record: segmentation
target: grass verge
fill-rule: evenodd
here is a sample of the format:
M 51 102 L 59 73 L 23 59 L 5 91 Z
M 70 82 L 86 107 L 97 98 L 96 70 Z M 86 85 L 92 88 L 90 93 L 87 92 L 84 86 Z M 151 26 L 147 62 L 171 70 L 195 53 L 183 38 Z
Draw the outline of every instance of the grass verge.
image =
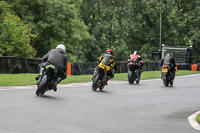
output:
M 200 122 L 200 114 L 198 114 L 196 118 L 196 120 L 199 124 Z
M 0 74 L 0 86 L 18 86 L 31 85 L 35 85 L 36 82 L 35 79 L 34 79 L 37 74 Z M 68 76 L 67 79 L 64 80 L 60 83 L 63 84 L 75 83 L 86 82 L 91 82 L 92 75 L 70 75 L 72 76 Z M 151 79 L 160 78 L 161 76 L 161 75 L 160 71 L 146 71 L 142 73 L 141 79 L 143 80 L 147 79 Z M 200 73 L 200 71 L 196 71 L 178 70 L 180 71 L 176 72 L 176 76 L 181 76 L 185 75 L 194 74 Z M 127 73 L 121 73 L 119 74 L 115 74 L 115 78 L 111 80 L 118 80 L 127 81 Z

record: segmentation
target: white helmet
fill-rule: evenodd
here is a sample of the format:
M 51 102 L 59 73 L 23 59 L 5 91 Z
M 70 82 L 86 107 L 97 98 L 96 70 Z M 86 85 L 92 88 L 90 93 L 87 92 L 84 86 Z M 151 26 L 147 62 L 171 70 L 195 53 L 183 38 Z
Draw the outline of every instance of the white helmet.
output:
M 134 51 L 134 56 L 137 55 L 139 55 L 139 52 L 138 51 Z
M 61 44 L 57 45 L 56 49 L 60 48 L 61 49 L 65 52 L 66 52 L 66 48 L 65 45 Z

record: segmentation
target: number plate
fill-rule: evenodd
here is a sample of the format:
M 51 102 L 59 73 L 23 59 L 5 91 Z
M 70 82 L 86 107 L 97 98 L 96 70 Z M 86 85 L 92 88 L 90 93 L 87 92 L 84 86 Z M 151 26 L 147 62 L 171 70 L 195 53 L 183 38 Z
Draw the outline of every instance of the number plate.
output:
M 168 69 L 164 68 L 162 70 L 163 73 L 167 73 L 168 71 Z

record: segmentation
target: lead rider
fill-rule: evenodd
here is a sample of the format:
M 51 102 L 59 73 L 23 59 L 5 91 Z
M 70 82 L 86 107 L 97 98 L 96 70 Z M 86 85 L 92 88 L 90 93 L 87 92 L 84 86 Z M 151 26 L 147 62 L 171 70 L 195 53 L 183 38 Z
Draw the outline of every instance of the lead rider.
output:
M 57 84 L 67 77 L 66 74 L 67 66 L 67 62 L 66 49 L 64 45 L 62 44 L 58 44 L 60 45 L 57 45 L 56 49 L 54 49 L 50 50 L 47 54 L 43 56 L 42 61 L 42 63 L 40 65 L 40 70 L 39 75 L 34 78 L 39 81 L 39 79 L 43 73 L 44 72 L 44 68 L 48 65 L 54 65 L 58 70 L 58 74 L 57 74 L 55 86 L 52 86 L 51 90 L 52 88 L 55 91 L 57 91 Z M 38 82 L 37 83 L 38 85 Z

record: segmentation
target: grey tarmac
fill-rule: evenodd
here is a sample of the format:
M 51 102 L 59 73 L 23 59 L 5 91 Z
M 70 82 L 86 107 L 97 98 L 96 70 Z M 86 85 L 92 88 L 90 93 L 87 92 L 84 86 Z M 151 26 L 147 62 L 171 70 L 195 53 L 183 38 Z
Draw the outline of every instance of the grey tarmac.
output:
M 131 85 L 126 82 L 117 82 L 113 84 L 111 82 L 105 87 L 103 92 L 93 92 L 91 89 L 91 85 L 75 86 L 59 86 L 57 92 L 50 91 L 46 93 L 44 97 L 36 97 L 35 94 L 36 89 L 8 89 L 10 90 L 2 89 L 0 91 L 0 133 L 196 133 L 200 132 L 192 128 L 188 121 L 188 117 L 195 112 L 200 111 L 200 103 L 199 105 L 200 97 L 200 74 L 178 77 L 175 80 L 173 87 L 164 87 L 161 79 L 147 80 L 142 80 L 139 85 Z

